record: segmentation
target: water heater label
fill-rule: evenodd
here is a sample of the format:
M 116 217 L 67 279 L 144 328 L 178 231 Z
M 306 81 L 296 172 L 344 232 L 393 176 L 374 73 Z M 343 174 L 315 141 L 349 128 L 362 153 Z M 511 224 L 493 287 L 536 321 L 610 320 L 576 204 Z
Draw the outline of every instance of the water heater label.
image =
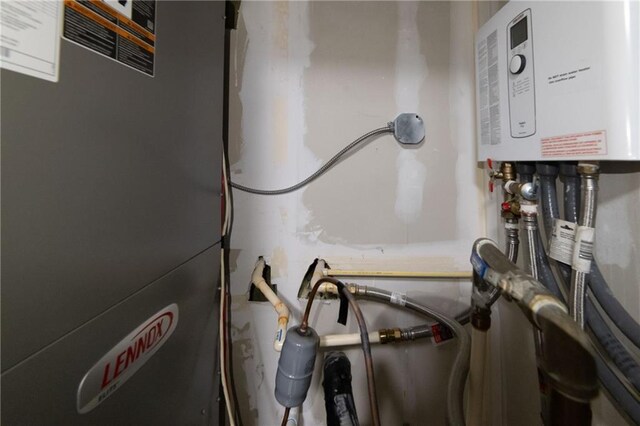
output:
M 178 320 L 178 306 L 174 303 L 157 312 L 139 326 L 117 344 L 92 367 L 85 375 L 80 383 L 77 394 L 77 411 L 82 414 L 89 412 L 109 397 L 140 369 L 160 348 L 168 339 L 175 330 Z
M 65 0 L 63 37 L 67 40 L 118 62 L 150 76 L 154 76 L 155 53 L 156 1 L 122 0 Z
M 554 219 L 554 226 L 550 240 L 549 247 L 550 247 L 549 254 L 550 257 L 558 261 L 572 266 L 573 258 L 574 242 L 577 225 L 574 223 L 558 219 Z
M 542 157 L 565 157 L 584 156 L 603 155 L 607 155 L 606 134 L 604 130 L 571 134 L 560 136 L 541 138 L 541 151 Z
M 498 60 L 498 38 L 497 31 L 493 31 L 489 36 L 478 41 L 477 48 L 478 90 L 478 96 L 480 120 L 480 140 L 482 145 L 495 145 L 500 144 L 501 140 L 499 71 Z
M 60 19 L 62 7 L 57 1 L 0 1 L 1 36 L 0 41 L 0 67 L 53 82 L 58 82 L 60 35 Z

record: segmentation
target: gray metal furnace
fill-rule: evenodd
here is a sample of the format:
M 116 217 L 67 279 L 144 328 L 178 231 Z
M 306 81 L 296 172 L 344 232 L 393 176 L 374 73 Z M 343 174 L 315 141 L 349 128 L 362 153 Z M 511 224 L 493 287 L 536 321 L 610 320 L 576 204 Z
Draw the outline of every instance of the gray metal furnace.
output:
M 153 77 L 66 40 L 61 43 L 59 82 L 53 83 L 2 69 L 1 79 L 2 206 L 1 395 L 3 425 L 175 425 L 216 424 L 218 417 L 217 337 L 218 333 L 218 284 L 220 249 L 220 195 L 223 110 L 224 2 L 184 1 L 157 1 Z M 110 360 L 105 361 L 103 383 L 113 385 L 117 371 L 124 378 L 127 366 L 138 370 L 84 414 L 80 414 L 79 389 L 87 374 L 133 331 L 145 329 Z M 156 346 L 151 337 L 165 336 L 164 322 L 150 317 L 172 304 L 177 305 L 173 333 Z M 149 354 L 143 365 L 134 364 Z

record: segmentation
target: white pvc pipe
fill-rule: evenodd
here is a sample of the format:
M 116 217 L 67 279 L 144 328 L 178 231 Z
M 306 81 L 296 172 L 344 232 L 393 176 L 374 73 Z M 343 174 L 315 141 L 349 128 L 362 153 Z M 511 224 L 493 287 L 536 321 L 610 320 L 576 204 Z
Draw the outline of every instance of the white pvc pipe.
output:
M 487 331 L 482 331 L 472 326 L 471 338 L 472 337 L 470 362 L 469 381 L 468 406 L 467 417 L 466 422 L 467 426 L 479 426 L 483 424 L 484 390 L 485 364 L 487 344 Z
M 301 411 L 301 407 L 299 406 L 297 407 L 292 407 L 290 410 L 288 418 L 286 424 L 286 426 L 295 426 L 299 425 L 299 420 Z
M 361 337 L 359 333 L 354 333 L 352 334 L 337 334 L 320 336 L 320 347 L 348 346 L 349 345 L 361 345 Z M 370 344 L 380 343 L 380 335 L 378 331 L 368 333 Z
M 260 257 L 257 262 L 252 275 L 252 282 L 255 287 L 258 288 L 267 299 L 274 307 L 278 315 L 278 321 L 274 344 L 274 349 L 279 352 L 281 351 L 286 335 L 290 312 L 287 307 L 279 298 L 269 286 L 262 276 L 265 265 L 264 258 Z

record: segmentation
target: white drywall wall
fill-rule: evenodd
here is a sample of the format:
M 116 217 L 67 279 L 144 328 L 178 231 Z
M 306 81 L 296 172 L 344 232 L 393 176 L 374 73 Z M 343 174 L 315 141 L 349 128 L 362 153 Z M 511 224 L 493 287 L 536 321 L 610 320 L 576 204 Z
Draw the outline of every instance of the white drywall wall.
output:
M 473 32 L 475 17 L 472 3 L 406 2 L 243 2 L 237 31 L 232 34 L 230 177 L 237 183 L 267 189 L 288 186 L 306 177 L 354 138 L 391 120 L 400 112 L 416 112 L 425 119 L 427 138 L 421 146 L 409 149 L 399 146 L 390 135 L 376 138 L 303 190 L 287 195 L 270 197 L 234 192 L 236 214 L 232 240 L 233 322 L 235 369 L 245 425 L 277 425 L 283 412 L 272 397 L 278 356 L 272 348 L 276 317 L 270 305 L 246 301 L 250 275 L 257 256 L 265 256 L 280 294 L 293 311 L 293 323 L 299 322 L 304 302 L 295 298 L 305 271 L 315 257 L 325 258 L 333 268 L 391 269 L 468 271 L 470 250 L 473 240 L 483 234 L 484 218 L 479 212 L 481 184 L 474 159 L 474 97 Z M 444 391 L 455 343 L 436 347 L 429 342 L 374 348 L 383 424 L 419 424 L 429 417 L 436 424 L 444 422 Z M 451 281 L 404 281 L 379 279 L 358 281 L 408 293 L 452 314 L 469 301 L 468 283 Z M 364 302 L 363 307 L 370 329 L 417 324 L 424 320 L 389 307 Z M 358 330 L 352 316 L 346 328 L 336 324 L 337 307 L 335 302 L 320 302 L 313 308 L 312 325 L 322 333 Z M 370 423 L 361 351 L 353 348 L 347 352 L 353 364 L 354 392 L 361 423 Z M 320 361 L 303 412 L 304 425 L 324 424 Z
M 499 236 L 501 225 L 498 217 L 499 195 L 483 198 L 482 172 L 474 162 L 473 34 L 476 23 L 483 24 L 503 2 L 406 3 L 380 2 L 259 3 L 244 2 L 237 31 L 232 34 L 231 141 L 232 180 L 261 188 L 282 188 L 305 178 L 346 144 L 368 130 L 382 126 L 401 111 L 416 111 L 426 120 L 427 141 L 416 149 L 403 149 L 389 135 L 373 141 L 304 190 L 277 198 L 235 193 L 236 217 L 232 245 L 233 268 L 235 367 L 245 425 L 277 425 L 283 411 L 272 397 L 278 355 L 272 349 L 275 315 L 270 305 L 246 302 L 250 274 L 258 255 L 264 255 L 273 268 L 273 280 L 293 312 L 293 323 L 298 323 L 304 304 L 295 297 L 306 268 L 315 257 L 323 257 L 335 268 L 467 270 L 471 242 L 480 235 Z M 640 315 L 640 267 L 638 263 L 640 238 L 640 170 L 637 165 L 621 164 L 606 167 L 601 181 L 596 250 L 599 263 L 615 294 L 637 320 Z M 444 422 L 444 385 L 455 345 L 436 347 L 426 342 L 374 348 L 381 400 L 383 423 L 421 425 L 427 417 L 433 425 Z M 501 301 L 493 312 L 494 380 L 490 385 L 493 404 L 503 405 L 505 411 L 495 410 L 489 424 L 540 424 L 531 329 L 516 307 Z M 460 291 L 458 283 L 358 280 L 362 283 L 404 291 L 452 313 L 468 300 L 467 286 Z M 416 324 L 422 320 L 398 310 L 365 302 L 364 311 L 371 329 Z M 357 331 L 352 316 L 346 328 L 335 324 L 337 308 L 334 302 L 319 302 L 314 308 L 312 323 L 321 333 Z M 319 362 L 303 413 L 303 424 L 324 424 L 324 412 Z M 361 421 L 369 421 L 361 352 L 354 349 L 346 351 L 353 362 L 354 392 Z M 594 424 L 624 424 L 604 398 L 599 398 L 594 410 Z

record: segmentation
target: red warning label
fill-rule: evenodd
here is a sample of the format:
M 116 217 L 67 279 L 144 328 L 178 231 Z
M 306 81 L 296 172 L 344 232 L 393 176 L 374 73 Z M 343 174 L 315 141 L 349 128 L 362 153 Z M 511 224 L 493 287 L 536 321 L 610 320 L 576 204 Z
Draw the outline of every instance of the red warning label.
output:
M 604 130 L 596 131 L 571 134 L 560 136 L 544 138 L 541 141 L 541 150 L 542 157 L 561 157 L 578 156 L 603 155 L 607 155 L 606 138 L 606 134 Z

